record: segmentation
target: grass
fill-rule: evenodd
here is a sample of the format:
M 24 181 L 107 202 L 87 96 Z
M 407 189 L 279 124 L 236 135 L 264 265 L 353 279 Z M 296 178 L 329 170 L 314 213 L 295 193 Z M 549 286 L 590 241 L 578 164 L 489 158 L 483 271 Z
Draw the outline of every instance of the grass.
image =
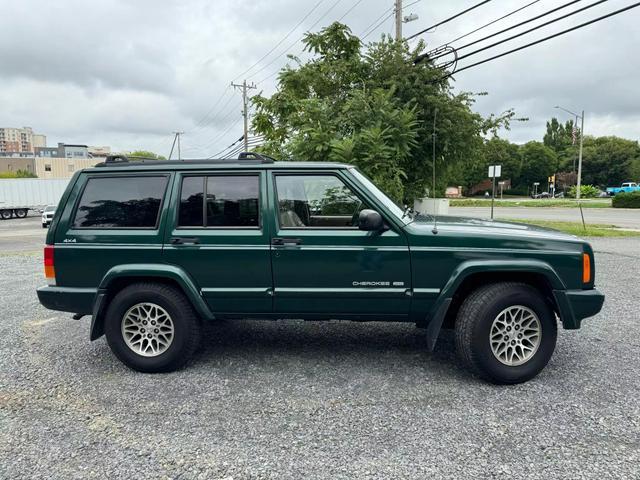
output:
M 503 221 L 516 222 L 550 228 L 574 235 L 582 237 L 588 236 L 593 237 L 633 237 L 640 236 L 640 231 L 632 231 L 619 229 L 613 225 L 599 224 L 586 224 L 586 231 L 581 222 L 552 221 L 542 220 L 516 219 L 503 219 Z
M 495 203 L 495 207 L 524 207 L 547 208 L 578 208 L 578 204 L 576 200 L 572 199 L 540 199 L 502 200 L 496 199 Z M 450 199 L 450 207 L 491 207 L 491 199 Z M 585 199 L 581 201 L 583 208 L 607 208 L 611 207 L 611 199 L 605 198 L 603 199 Z

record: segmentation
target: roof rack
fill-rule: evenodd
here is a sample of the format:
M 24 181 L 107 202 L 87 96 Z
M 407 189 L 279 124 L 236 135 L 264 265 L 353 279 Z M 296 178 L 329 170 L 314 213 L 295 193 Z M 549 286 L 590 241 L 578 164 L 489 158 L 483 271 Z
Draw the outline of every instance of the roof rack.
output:
M 123 166 L 128 164 L 135 165 L 142 163 L 147 163 L 157 165 L 163 165 L 198 164 L 218 164 L 231 163 L 240 161 L 250 163 L 274 163 L 275 159 L 271 157 L 254 152 L 240 152 L 237 159 L 232 158 L 224 159 L 200 159 L 178 160 L 160 160 L 150 157 L 127 156 L 122 154 L 108 155 L 104 162 L 94 165 L 97 167 L 112 167 Z
M 275 162 L 275 159 L 269 156 L 265 155 L 256 152 L 252 152 L 240 152 L 238 156 L 238 160 L 259 160 L 263 163 L 271 163 Z

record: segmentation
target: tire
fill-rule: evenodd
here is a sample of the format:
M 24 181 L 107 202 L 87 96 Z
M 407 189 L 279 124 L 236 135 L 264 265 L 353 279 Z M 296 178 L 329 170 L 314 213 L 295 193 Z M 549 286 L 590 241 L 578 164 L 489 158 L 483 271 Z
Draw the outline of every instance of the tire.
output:
M 12 211 L 10 210 L 1 210 L 0 213 L 0 218 L 7 220 L 12 218 Z
M 48 225 L 44 223 L 42 224 L 42 228 L 46 228 L 44 229 L 48 228 Z
M 491 383 L 500 384 L 515 384 L 524 382 L 536 376 L 548 363 L 555 348 L 557 333 L 555 314 L 539 291 L 528 284 L 508 282 L 487 285 L 472 292 L 465 300 L 460 308 L 456 319 L 455 330 L 456 349 L 461 360 L 472 372 Z M 540 333 L 536 342 L 536 328 Z M 522 312 L 518 320 L 518 311 Z
M 131 369 L 147 373 L 170 372 L 181 368 L 188 362 L 197 348 L 200 340 L 200 323 L 190 303 L 179 289 L 159 283 L 135 283 L 117 293 L 109 305 L 105 317 L 105 334 L 109 345 L 116 357 Z M 151 340 L 142 338 L 141 330 L 146 335 L 156 335 Z M 167 334 L 170 326 L 173 334 Z M 144 354 L 140 351 L 146 346 Z M 151 322 L 157 322 L 154 327 Z M 166 345 L 162 346 L 161 339 Z M 165 315 L 169 317 L 168 322 Z
M 25 209 L 18 209 L 14 211 L 16 217 L 21 218 L 26 218 L 27 216 L 28 211 Z

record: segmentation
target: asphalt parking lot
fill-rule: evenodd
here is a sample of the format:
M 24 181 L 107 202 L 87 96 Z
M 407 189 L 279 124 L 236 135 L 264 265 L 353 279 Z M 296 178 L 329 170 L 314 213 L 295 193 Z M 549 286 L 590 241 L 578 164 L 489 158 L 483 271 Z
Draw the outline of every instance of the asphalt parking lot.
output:
M 557 351 L 543 374 L 526 384 L 510 387 L 495 387 L 470 376 L 456 361 L 451 334 L 442 336 L 433 355 L 426 351 L 424 333 L 410 325 L 332 322 L 266 322 L 242 321 L 210 326 L 194 362 L 184 371 L 161 375 L 144 375 L 127 370 L 111 353 L 104 338 L 92 343 L 88 340 L 88 317 L 75 322 L 70 315 L 46 310 L 38 304 L 34 289 L 43 283 L 40 247 L 45 231 L 31 220 L 5 222 L 0 238 L 0 478 L 286 478 L 541 478 L 638 478 L 640 455 L 640 281 L 640 238 L 594 239 L 598 285 L 607 295 L 604 311 L 585 322 L 581 331 L 559 331 Z

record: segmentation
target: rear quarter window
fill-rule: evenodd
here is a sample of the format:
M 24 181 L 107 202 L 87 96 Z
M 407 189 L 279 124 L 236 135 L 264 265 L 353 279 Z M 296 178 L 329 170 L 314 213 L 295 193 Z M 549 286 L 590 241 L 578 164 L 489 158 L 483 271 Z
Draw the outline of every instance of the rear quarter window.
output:
M 72 224 L 74 228 L 157 228 L 159 213 L 168 182 L 168 176 L 164 175 L 160 176 L 148 176 L 126 177 L 122 176 L 106 177 L 93 177 L 88 180 L 79 201 Z

